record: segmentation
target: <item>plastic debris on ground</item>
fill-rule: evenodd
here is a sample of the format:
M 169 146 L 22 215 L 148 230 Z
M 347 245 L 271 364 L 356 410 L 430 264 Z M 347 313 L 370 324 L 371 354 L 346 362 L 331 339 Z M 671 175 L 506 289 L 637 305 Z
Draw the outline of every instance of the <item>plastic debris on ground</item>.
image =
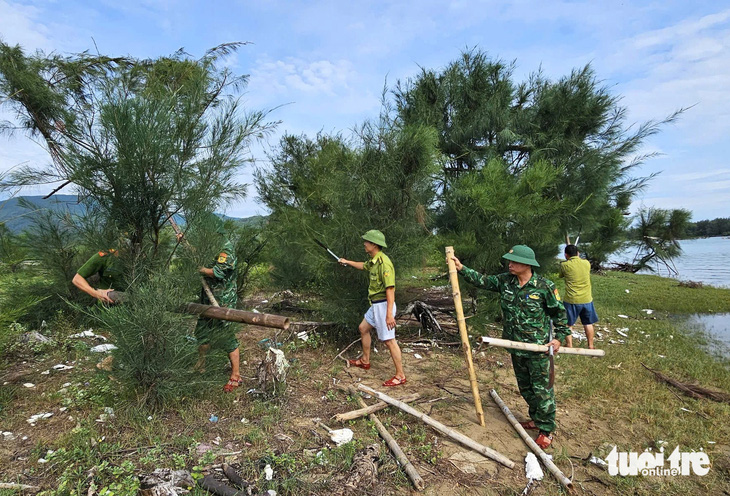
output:
M 647 315 L 651 315 L 654 311 L 655 310 L 649 309 L 642 309 L 643 312 L 647 313 Z
M 90 351 L 96 353 L 109 352 L 118 348 L 115 345 L 111 344 L 101 344 L 103 345 L 98 345 L 91 348 Z
M 297 338 L 303 341 L 307 342 L 309 338 L 309 336 L 307 332 L 306 331 L 302 331 L 298 333 L 297 334 Z
M 65 365 L 63 364 L 58 364 L 51 367 L 55 370 L 69 370 L 75 368 L 72 366 Z
M 51 412 L 44 412 L 46 413 L 41 413 L 33 415 L 28 419 L 26 421 L 33 426 L 35 425 L 35 424 L 38 420 L 50 418 L 54 414 Z
M 217 422 L 218 422 L 218 416 L 217 416 L 213 414 L 209 417 L 209 421 L 214 423 Z
M 420 355 L 421 354 L 415 353 L 414 356 L 417 359 L 421 359 L 424 357 Z
M 526 478 L 534 480 L 542 480 L 544 477 L 544 473 L 537 458 L 533 452 L 528 452 L 525 458 L 525 466 Z
M 24 383 L 23 386 L 27 388 L 35 388 L 35 384 L 33 383 Z
M 616 332 L 619 334 L 624 337 L 628 337 L 629 336 L 625 333 L 629 331 L 629 329 L 627 328 L 623 328 L 619 329 L 616 329 Z
M 11 432 L 10 431 L 6 431 L 1 433 L 4 441 L 11 441 L 15 439 L 15 435 Z
M 68 337 L 73 338 L 95 338 L 100 340 L 107 341 L 107 338 L 103 336 L 95 334 L 91 329 L 87 330 L 79 333 L 73 334 Z
M 629 317 L 626 315 L 620 314 L 616 315 L 620 318 L 628 319 Z
M 267 464 L 264 469 L 265 477 L 267 481 L 271 481 L 273 478 L 273 470 L 269 463 Z
M 607 468 L 608 466 L 607 462 L 599 457 L 592 456 L 589 458 L 589 462 L 593 464 L 602 468 Z

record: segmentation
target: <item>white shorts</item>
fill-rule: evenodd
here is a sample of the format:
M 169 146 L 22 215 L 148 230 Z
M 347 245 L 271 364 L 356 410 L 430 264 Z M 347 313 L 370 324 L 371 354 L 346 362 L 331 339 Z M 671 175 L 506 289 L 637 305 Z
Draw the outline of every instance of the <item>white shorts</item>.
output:
M 381 301 L 383 302 L 373 303 L 364 316 L 365 321 L 377 330 L 378 339 L 381 341 L 386 341 L 395 338 L 395 328 L 389 330 L 386 323 L 387 301 Z M 393 317 L 395 317 L 396 310 L 395 301 L 393 307 Z

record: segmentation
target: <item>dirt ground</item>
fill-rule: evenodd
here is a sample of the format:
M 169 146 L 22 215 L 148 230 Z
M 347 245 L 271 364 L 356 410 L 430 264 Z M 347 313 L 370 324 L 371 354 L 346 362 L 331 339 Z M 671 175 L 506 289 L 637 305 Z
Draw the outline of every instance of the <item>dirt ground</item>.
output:
M 516 467 L 510 469 L 482 456 L 427 427 L 416 417 L 394 411 L 393 406 L 377 414 L 392 432 L 410 432 L 425 427 L 426 438 L 420 443 L 405 443 L 402 447 L 425 481 L 425 495 L 460 494 L 519 494 L 527 484 L 524 462 L 528 449 L 488 394 L 494 387 L 518 420 L 526 420 L 526 405 L 519 395 L 507 351 L 498 349 L 476 349 L 473 355 L 487 427 L 478 424 L 463 354 L 459 346 L 439 346 L 414 342 L 415 334 L 405 332 L 401 345 L 408 384 L 395 388 L 383 388 L 381 383 L 393 375 L 392 363 L 385 347 L 381 346 L 372 356 L 372 367 L 369 371 L 346 367 L 345 361 L 336 357 L 338 351 L 327 345 L 314 349 L 301 347 L 295 354 L 302 372 L 287 381 L 285 411 L 273 429 L 284 435 L 278 451 L 306 447 L 316 450 L 329 443 L 324 432 L 314 426 L 312 419 L 318 417 L 333 428 L 342 428 L 331 417 L 357 408 L 340 388 L 361 383 L 398 398 L 417 391 L 421 396 L 415 407 L 451 428 L 497 451 L 514 462 Z M 83 412 L 70 405 L 62 407 L 63 389 L 102 384 L 114 385 L 108 374 L 95 370 L 96 357 L 82 356 L 65 363 L 74 369 L 54 371 L 55 359 L 26 360 L 4 371 L 1 382 L 18 388 L 9 413 L 2 421 L 1 431 L 13 432 L 14 440 L 0 440 L 0 471 L 5 479 L 52 488 L 51 471 L 36 464 L 36 459 L 76 427 Z M 553 445 L 547 452 L 554 455 L 556 464 L 572 481 L 578 494 L 616 494 L 617 489 L 605 471 L 583 461 L 609 440 L 614 444 L 628 441 L 629 423 L 617 418 L 592 419 L 586 405 L 562 400 L 559 373 L 556 383 L 558 428 Z M 213 408 L 221 410 L 219 424 L 204 422 L 191 425 L 190 415 L 168 413 L 165 419 L 154 419 L 149 438 L 168 440 L 197 431 L 205 439 L 235 434 L 243 427 L 234 424 L 238 406 L 247 402 L 247 390 L 254 387 L 254 366 L 265 354 L 257 344 L 263 339 L 275 337 L 271 329 L 243 326 L 238 336 L 245 351 L 242 375 L 247 376 L 246 383 L 233 393 L 238 398 L 225 405 L 200 405 L 197 417 L 205 418 Z M 100 423 L 99 428 L 117 441 L 121 452 L 130 447 L 124 441 L 133 434 L 119 422 Z M 562 486 L 545 469 L 545 478 L 530 494 L 559 494 Z M 403 494 L 415 491 L 402 482 L 393 487 L 392 474 L 372 494 Z M 356 437 L 375 438 L 364 419 L 348 422 Z M 45 412 L 54 413 L 51 417 L 38 420 L 33 427 L 26 422 L 31 415 Z M 246 449 L 246 444 L 240 441 L 224 443 L 233 452 Z M 359 352 L 359 342 L 344 353 L 347 358 L 355 358 Z M 593 398 L 592 402 L 607 402 L 606 398 Z M 23 383 L 34 383 L 34 388 L 24 388 Z M 431 460 L 425 450 L 438 455 Z M 287 340 L 282 331 L 277 339 Z M 299 339 L 290 333 L 288 340 Z M 388 468 L 398 471 L 392 462 Z

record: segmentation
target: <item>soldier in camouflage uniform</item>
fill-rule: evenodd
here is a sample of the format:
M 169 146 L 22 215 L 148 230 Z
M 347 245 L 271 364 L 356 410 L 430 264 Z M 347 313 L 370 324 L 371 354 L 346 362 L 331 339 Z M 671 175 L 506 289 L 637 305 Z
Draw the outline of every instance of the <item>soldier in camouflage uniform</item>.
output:
M 457 258 L 453 258 L 456 268 L 468 282 L 480 288 L 499 293 L 503 320 L 502 339 L 552 346 L 556 354 L 563 340 L 570 334 L 566 313 L 558 292 L 553 282 L 533 273 L 532 267 L 539 267 L 532 249 L 524 245 L 516 245 L 503 258 L 509 260 L 509 273 L 485 276 L 461 264 Z M 514 371 L 520 392 L 528 405 L 531 421 L 521 423 L 526 429 L 540 429 L 536 442 L 543 450 L 552 443 L 552 433 L 556 428 L 555 419 L 556 406 L 553 388 L 549 388 L 549 357 L 545 354 L 521 350 L 510 349 Z M 551 321 L 554 325 L 555 338 L 548 343 Z
M 123 276 L 121 264 L 119 260 L 119 252 L 113 248 L 105 251 L 100 251 L 92 256 L 77 272 L 73 277 L 72 282 L 77 288 L 103 303 L 111 304 L 116 303 L 110 298 L 109 293 L 113 291 L 124 291 L 126 286 L 123 281 Z M 92 287 L 92 277 L 98 276 L 98 281 L 93 281 L 97 288 Z
M 235 308 L 237 301 L 237 263 L 234 246 L 226 237 L 227 233 L 220 218 L 210 213 L 204 221 L 215 226 L 216 233 L 220 236 L 221 246 L 218 255 L 205 267 L 200 267 L 199 272 L 204 278 L 215 298 L 221 307 Z M 202 371 L 204 367 L 206 353 L 211 347 L 223 349 L 228 353 L 232 368 L 230 379 L 224 387 L 224 392 L 231 392 L 242 383 L 239 367 L 240 361 L 239 343 L 235 335 L 236 327 L 233 323 L 199 316 L 195 331 L 195 336 L 199 344 L 199 359 L 195 368 Z M 201 287 L 200 300 L 202 304 L 212 304 Z

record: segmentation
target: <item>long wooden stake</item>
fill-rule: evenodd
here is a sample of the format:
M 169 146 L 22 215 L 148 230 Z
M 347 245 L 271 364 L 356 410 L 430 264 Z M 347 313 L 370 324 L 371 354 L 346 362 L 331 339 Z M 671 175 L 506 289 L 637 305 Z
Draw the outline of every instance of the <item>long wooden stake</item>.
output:
M 374 413 L 370 413 L 369 418 L 374 424 L 380 435 L 384 439 L 398 461 L 411 480 L 416 489 L 420 491 L 424 489 L 425 483 L 417 470 L 409 460 L 396 441 L 390 434 Z M 352 396 L 356 398 L 361 406 L 366 409 L 367 405 L 354 388 L 350 386 L 349 390 Z
M 335 415 L 334 419 L 339 422 L 351 420 L 371 414 L 391 406 L 384 402 L 380 401 L 379 402 L 371 406 L 366 405 L 359 409 L 344 413 Z M 420 398 L 420 393 L 414 393 L 399 399 L 401 401 L 406 402 L 412 402 Z
M 565 488 L 572 492 L 573 487 L 572 483 L 560 470 L 545 453 L 535 442 L 515 418 L 509 409 L 496 392 L 492 388 L 490 395 L 500 408 L 510 423 L 522 438 L 527 445 L 540 459 L 548 469 Z
M 511 349 L 516 349 L 544 353 L 548 351 L 549 346 L 501 339 L 484 336 L 482 338 L 482 342 L 487 344 L 493 346 Z M 560 347 L 559 354 L 567 354 L 597 357 L 601 357 L 605 356 L 605 351 L 598 349 L 572 348 L 564 347 Z
M 498 452 L 477 442 L 470 438 L 446 426 L 425 414 L 417 410 L 402 402 L 362 384 L 358 384 L 358 388 L 369 393 L 390 404 L 418 418 L 428 425 L 445 435 L 453 439 L 487 457 L 498 462 L 511 469 L 514 467 L 514 462 Z
M 187 313 L 220 320 L 224 320 L 234 322 L 239 322 L 266 327 L 272 327 L 287 330 L 290 324 L 288 317 L 270 314 L 251 312 L 225 307 L 218 307 L 195 303 L 186 303 L 180 307 L 179 311 L 183 313 Z
M 449 246 L 445 248 L 446 257 L 448 265 L 449 277 L 451 285 L 457 319 L 457 322 L 469 375 L 470 382 L 476 410 L 477 417 L 481 426 L 485 426 L 485 420 L 479 393 L 478 385 L 473 365 L 472 357 L 464 315 L 456 267 L 452 259 L 454 255 L 454 251 L 453 247 Z

